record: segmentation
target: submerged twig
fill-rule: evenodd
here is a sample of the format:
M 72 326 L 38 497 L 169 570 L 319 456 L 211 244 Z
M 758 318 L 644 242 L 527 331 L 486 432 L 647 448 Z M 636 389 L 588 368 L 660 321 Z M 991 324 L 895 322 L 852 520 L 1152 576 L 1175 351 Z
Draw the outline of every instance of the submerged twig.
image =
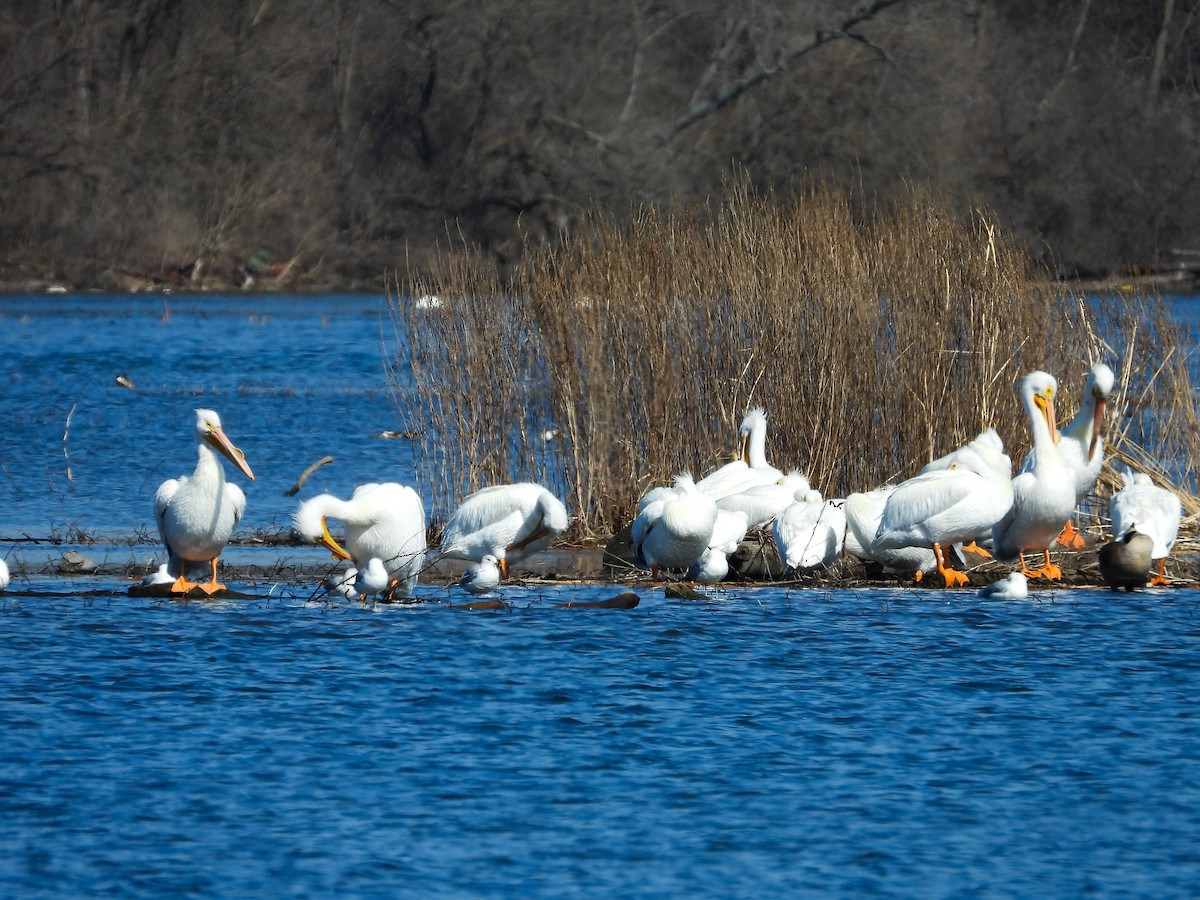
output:
M 68 449 L 68 441 L 72 417 L 83 394 L 86 390 L 90 382 L 84 386 L 76 398 L 70 409 L 66 418 L 62 442 L 63 453 L 66 464 L 66 473 L 69 483 L 73 484 L 73 476 Z

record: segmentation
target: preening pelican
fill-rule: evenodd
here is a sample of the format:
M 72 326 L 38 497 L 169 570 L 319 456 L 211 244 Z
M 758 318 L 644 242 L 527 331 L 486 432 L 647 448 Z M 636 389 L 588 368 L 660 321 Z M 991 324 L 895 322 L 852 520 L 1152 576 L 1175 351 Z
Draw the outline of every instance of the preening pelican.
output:
M 155 495 L 155 514 L 161 538 L 168 551 L 168 571 L 176 577 L 171 587 L 172 592 L 184 593 L 198 586 L 210 595 L 226 587 L 216 581 L 217 560 L 244 513 L 246 500 L 243 491 L 236 485 L 225 481 L 223 466 L 216 454 L 220 453 L 252 481 L 254 476 L 241 451 L 233 445 L 223 431 L 218 413 L 207 409 L 196 411 L 195 436 L 199 460 L 192 475 L 168 480 L 161 484 Z M 211 567 L 211 582 L 197 585 L 187 577 L 189 564 L 208 563 Z
M 1061 570 L 1050 562 L 1049 546 L 1059 534 L 1075 509 L 1075 478 L 1057 453 L 1054 398 L 1058 390 L 1055 378 L 1042 370 L 1026 375 L 1021 384 L 1021 396 L 1033 437 L 1033 465 L 1031 471 L 1019 473 L 1012 481 L 1013 502 L 1010 510 L 993 528 L 993 546 L 998 560 L 1020 560 L 1022 573 L 1028 578 L 1040 575 L 1052 580 L 1061 579 Z M 1025 565 L 1024 552 L 1041 550 L 1045 556 L 1042 569 L 1031 570 Z
M 1135 531 L 1148 537 L 1152 541 L 1151 558 L 1159 561 L 1158 570 L 1150 583 L 1157 585 L 1169 584 L 1165 572 L 1165 563 L 1172 550 L 1177 538 L 1182 516 L 1182 503 L 1174 492 L 1156 485 L 1147 473 L 1136 473 L 1127 468 L 1121 473 L 1124 487 L 1113 496 L 1110 502 L 1110 512 L 1114 541 L 1121 542 L 1128 533 Z
M 704 584 L 716 584 L 725 579 L 729 572 L 728 555 L 735 552 L 748 531 L 748 518 L 744 512 L 721 510 L 719 507 L 707 550 L 689 565 L 686 575 L 688 580 Z
M 471 594 L 481 595 L 489 593 L 500 584 L 500 576 L 499 561 L 493 554 L 486 554 L 480 561 L 467 567 L 457 584 Z
M 842 500 L 823 500 L 819 492 L 810 489 L 804 499 L 795 501 L 783 510 L 772 522 L 771 531 L 781 560 L 787 567 L 799 570 L 832 565 L 841 554 L 846 532 L 846 521 Z
M 516 561 L 548 546 L 553 539 L 567 528 L 569 520 L 564 504 L 548 490 L 536 483 L 517 483 L 488 487 L 475 492 L 466 497 L 452 515 L 443 533 L 440 553 L 442 557 L 480 561 L 488 554 L 496 557 L 502 577 L 508 578 L 509 562 Z
M 794 470 L 772 482 L 758 484 L 728 495 L 717 500 L 718 509 L 744 512 L 748 518 L 750 530 L 766 525 L 791 504 L 803 499 L 810 490 L 810 484 L 806 476 Z
M 983 587 L 979 592 L 980 596 L 987 599 L 1002 600 L 1022 600 L 1028 597 L 1028 584 L 1026 576 L 1020 572 L 1012 572 L 1004 578 Z
M 719 468 L 696 483 L 696 489 L 715 501 L 759 484 L 776 482 L 784 474 L 767 462 L 765 448 L 767 421 L 764 409 L 756 406 L 747 412 L 739 429 L 739 455 L 737 459 Z
M 935 570 L 937 561 L 931 548 L 918 546 L 884 549 L 874 546 L 874 538 L 878 531 L 887 499 L 895 489 L 895 485 L 887 485 L 871 491 L 850 493 L 846 498 L 843 509 L 847 522 L 845 550 L 861 559 L 878 563 L 888 569 L 908 573 L 919 572 L 923 574 Z
M 1064 464 L 1073 473 L 1077 507 L 1092 492 L 1104 462 L 1104 444 L 1102 434 L 1104 411 L 1115 385 L 1115 376 L 1110 366 L 1100 363 L 1091 367 L 1085 381 L 1082 404 L 1071 422 L 1059 431 L 1058 452 Z M 1064 546 L 1079 548 L 1085 546 L 1085 542 L 1070 520 L 1056 539 Z M 1021 466 L 1021 472 L 1032 471 L 1034 456 L 1032 449 Z
M 294 528 L 305 540 L 323 543 L 338 559 L 352 559 L 359 571 L 356 579 L 360 580 L 372 558 L 378 558 L 395 584 L 392 591 L 399 597 L 411 597 L 425 559 L 426 543 L 426 522 L 421 497 L 410 487 L 393 482 L 364 484 L 357 487 L 348 501 L 329 494 L 322 494 L 302 502 L 294 515 Z M 342 522 L 345 527 L 346 549 L 342 548 L 330 534 L 327 522 L 330 518 Z
M 6 562 L 2 559 L 0 559 L 0 590 L 4 590 L 11 582 L 9 570 Z
M 1011 461 L 986 431 L 981 437 L 955 452 L 955 461 L 947 468 L 927 471 L 897 485 L 887 498 L 876 535 L 871 547 L 872 553 L 910 547 L 931 547 L 935 557 L 935 566 L 948 587 L 966 584 L 969 579 L 965 574 L 947 565 L 944 548 L 957 543 L 969 542 L 996 524 L 1009 510 L 1012 504 Z
M 1111 588 L 1118 590 L 1122 588 L 1128 591 L 1144 586 L 1150 579 L 1152 560 L 1153 541 L 1146 535 L 1130 530 L 1119 540 L 1114 540 L 1102 546 L 1098 554 L 1098 564 L 1101 575 Z
M 653 577 L 657 579 L 660 568 L 674 568 L 685 569 L 708 549 L 717 518 L 717 507 L 713 501 L 698 490 L 690 474 L 685 472 L 676 477 L 674 491 L 647 504 L 634 521 L 632 528 L 635 557 L 651 568 Z

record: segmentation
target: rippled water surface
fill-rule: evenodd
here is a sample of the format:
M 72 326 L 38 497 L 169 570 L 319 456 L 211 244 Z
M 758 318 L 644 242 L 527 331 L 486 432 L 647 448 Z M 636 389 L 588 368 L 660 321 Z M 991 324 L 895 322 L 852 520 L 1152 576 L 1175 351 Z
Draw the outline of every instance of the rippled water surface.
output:
M 636 610 L 565 610 L 556 604 L 613 596 L 614 586 L 506 588 L 504 610 L 448 609 L 466 598 L 427 584 L 413 608 L 313 602 L 309 585 L 240 585 L 253 600 L 173 602 L 128 598 L 125 582 L 23 576 L 0 600 L 0 896 L 501 896 L 1192 897 L 1200 893 L 1200 591 L 1042 591 L 1025 603 L 991 603 L 964 592 L 727 590 L 709 601 L 676 601 L 642 588 Z M 7 384 L 0 441 L 0 555 L 16 566 L 35 549 L 15 539 L 78 527 L 117 539 L 153 529 L 150 499 L 158 482 L 193 468 L 192 408 L 213 406 L 256 470 L 245 527 L 284 525 L 295 502 L 282 493 L 315 458 L 335 456 L 306 489 L 346 493 L 359 481 L 412 478 L 408 444 L 368 437 L 396 424 L 379 351 L 391 324 L 379 298 L 0 298 L 0 375 Z M 117 373 L 134 380 L 136 391 L 116 386 Z
M 283 496 L 305 468 L 327 454 L 336 461 L 315 474 L 307 495 L 327 489 L 345 496 L 361 481 L 412 480 L 411 452 L 407 441 L 371 439 L 369 435 L 396 428 L 400 417 L 389 398 L 381 345 L 395 346 L 391 318 L 381 297 L 41 297 L 0 297 L 0 377 L 7 386 L 4 396 L 5 435 L 0 440 L 0 534 L 46 535 L 48 527 L 104 535 L 155 532 L 152 499 L 159 482 L 193 471 L 196 458 L 193 433 L 196 407 L 216 408 L 232 441 L 243 450 L 257 477 L 251 486 L 240 480 L 249 495 L 244 530 L 286 525 L 295 502 Z M 118 374 L 132 380 L 135 390 L 117 385 Z
M 0 717 L 5 723 L 0 788 L 0 894 L 24 896 L 185 894 L 218 897 L 255 895 L 744 896 L 1193 896 L 1200 883 L 1200 727 L 1196 707 L 1200 593 L 1063 592 L 1025 603 L 992 604 L 963 593 L 734 591 L 713 602 L 673 602 L 650 590 L 632 611 L 559 609 L 555 603 L 611 595 L 612 588 L 509 589 L 510 611 L 468 612 L 445 609 L 445 593 L 423 587 L 430 604 L 413 609 L 311 604 L 286 593 L 254 601 L 181 603 L 132 600 L 111 584 L 77 585 L 69 596 L 52 596 L 57 585 L 34 583 L 0 601 Z

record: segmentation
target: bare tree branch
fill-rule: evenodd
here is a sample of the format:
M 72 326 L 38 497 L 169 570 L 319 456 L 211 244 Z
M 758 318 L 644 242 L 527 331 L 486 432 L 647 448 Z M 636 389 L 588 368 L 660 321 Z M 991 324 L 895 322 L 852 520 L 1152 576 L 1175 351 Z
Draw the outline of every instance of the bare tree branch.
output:
M 1174 0 L 1164 0 L 1162 24 L 1155 45 L 1152 69 L 1149 81 L 1147 95 L 1147 104 L 1151 109 L 1156 103 L 1160 87 L 1168 37 L 1174 6 Z
M 751 70 L 747 74 L 712 94 L 702 101 L 695 103 L 675 122 L 667 136 L 668 141 L 684 130 L 724 107 L 743 94 L 777 74 L 792 62 L 834 41 L 848 37 L 862 40 L 859 36 L 853 34 L 852 29 L 904 0 L 875 0 L 868 8 L 846 20 L 834 28 L 815 32 L 803 42 L 770 63 Z

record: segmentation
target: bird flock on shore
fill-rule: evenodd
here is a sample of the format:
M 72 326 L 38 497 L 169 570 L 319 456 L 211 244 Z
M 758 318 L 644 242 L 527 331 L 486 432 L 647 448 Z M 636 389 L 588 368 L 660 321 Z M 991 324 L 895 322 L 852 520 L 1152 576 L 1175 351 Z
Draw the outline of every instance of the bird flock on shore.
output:
M 662 570 L 680 571 L 689 581 L 716 585 L 729 576 L 729 558 L 751 531 L 768 527 L 782 565 L 797 572 L 829 566 L 844 553 L 920 580 L 936 572 L 948 588 L 967 585 L 968 575 L 954 567 L 967 549 L 1020 567 L 982 591 L 986 596 L 1024 598 L 1030 579 L 1060 580 L 1062 574 L 1049 555 L 1054 542 L 1077 548 L 1085 543 L 1071 522 L 1077 506 L 1093 491 L 1104 461 L 1103 417 L 1115 384 L 1112 370 L 1102 363 L 1090 367 L 1077 415 L 1062 430 L 1056 426 L 1057 381 L 1041 370 L 1026 374 L 1018 389 L 1033 445 L 1016 472 L 997 432 L 990 428 L 901 482 L 826 500 L 799 470 L 784 472 L 769 464 L 766 454 L 767 419 L 763 408 L 749 409 L 739 429 L 737 458 L 696 481 L 689 472 L 678 473 L 672 485 L 652 488 L 640 499 L 631 528 L 634 562 L 658 578 Z M 323 587 L 333 596 L 411 598 L 429 556 L 470 561 L 458 584 L 468 593 L 484 595 L 498 588 L 509 575 L 509 564 L 546 547 L 569 526 L 565 504 L 538 483 L 488 486 L 467 496 L 451 516 L 433 553 L 426 543 L 427 525 L 421 498 L 412 487 L 390 482 L 359 485 L 347 501 L 327 492 L 300 503 L 293 516 L 295 532 L 351 565 L 328 576 Z M 227 437 L 217 412 L 199 408 L 194 422 L 198 460 L 192 475 L 164 481 L 154 496 L 155 517 L 169 559 L 144 583 L 163 585 L 170 594 L 215 593 L 226 588 L 217 579 L 217 561 L 245 511 L 243 490 L 226 479 L 221 456 L 250 480 L 255 477 L 244 455 Z M 1124 487 L 1111 498 L 1112 541 L 1099 551 L 1100 574 L 1115 588 L 1169 583 L 1164 567 L 1181 527 L 1182 509 L 1178 496 L 1143 473 L 1123 472 Z M 330 534 L 329 520 L 342 523 L 345 547 Z M 9 582 L 8 569 L 0 559 L 0 590 Z M 1030 554 L 1041 555 L 1037 569 L 1027 565 Z

